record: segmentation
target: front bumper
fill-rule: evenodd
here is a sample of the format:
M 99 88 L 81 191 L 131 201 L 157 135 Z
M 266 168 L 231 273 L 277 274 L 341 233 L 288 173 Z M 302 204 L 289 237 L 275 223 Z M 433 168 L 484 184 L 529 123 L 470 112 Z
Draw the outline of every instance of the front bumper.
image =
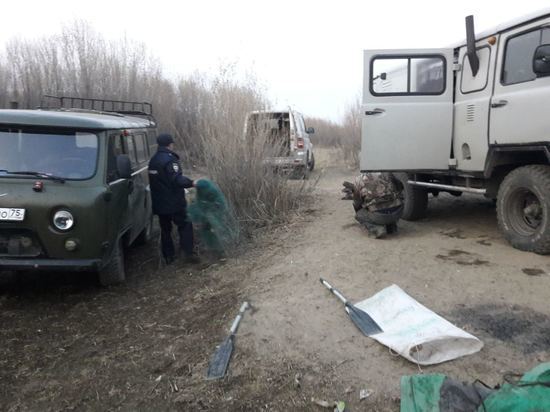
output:
M 80 259 L 76 260 L 58 259 L 27 259 L 5 258 L 0 258 L 0 271 L 5 270 L 23 270 L 36 271 L 40 270 L 49 271 L 91 271 L 98 270 L 101 266 L 102 262 L 101 259 Z

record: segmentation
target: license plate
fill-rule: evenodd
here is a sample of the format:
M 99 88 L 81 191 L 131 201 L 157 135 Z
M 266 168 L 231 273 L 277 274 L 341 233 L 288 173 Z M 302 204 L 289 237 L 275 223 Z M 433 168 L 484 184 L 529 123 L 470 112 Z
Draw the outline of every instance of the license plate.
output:
M 13 208 L 0 208 L 0 221 L 23 221 L 24 219 L 25 213 L 25 209 Z

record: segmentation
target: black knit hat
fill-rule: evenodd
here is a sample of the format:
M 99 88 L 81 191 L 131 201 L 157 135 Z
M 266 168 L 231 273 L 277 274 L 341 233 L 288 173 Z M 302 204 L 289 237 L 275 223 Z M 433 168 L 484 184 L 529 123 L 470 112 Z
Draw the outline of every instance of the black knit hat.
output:
M 161 133 L 163 134 L 159 134 L 157 138 L 157 142 L 159 146 L 167 147 L 168 146 L 172 143 L 174 143 L 174 139 L 173 139 L 172 135 L 171 135 L 167 133 Z

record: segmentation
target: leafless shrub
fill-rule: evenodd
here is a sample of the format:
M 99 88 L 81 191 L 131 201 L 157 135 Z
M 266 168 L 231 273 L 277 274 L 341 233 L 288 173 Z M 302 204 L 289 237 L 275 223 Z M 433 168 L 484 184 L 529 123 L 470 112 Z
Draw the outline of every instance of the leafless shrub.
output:
M 290 180 L 290 175 L 276 172 L 264 162 L 268 158 L 278 156 L 282 150 L 282 142 L 271 141 L 264 132 L 255 134 L 253 139 L 247 139 L 244 135 L 243 126 L 247 113 L 253 110 L 264 109 L 269 105 L 257 84 L 253 80 L 244 85 L 236 82 L 234 78 L 225 74 L 214 80 L 210 88 L 211 108 L 202 114 L 203 126 L 199 134 L 201 152 L 199 157 L 203 159 L 207 172 L 220 187 L 228 199 L 244 232 L 254 227 L 279 223 L 287 219 L 290 212 L 296 209 L 312 187 L 306 181 Z
M 359 155 L 361 148 L 361 104 L 358 97 L 354 102 L 349 105 L 346 109 L 342 124 L 343 132 L 343 137 L 340 142 L 340 147 L 343 152 L 345 158 L 353 167 L 359 167 Z
M 315 144 L 324 147 L 336 147 L 340 149 L 345 160 L 351 167 L 359 167 L 359 154 L 361 143 L 361 132 L 360 101 L 357 97 L 352 103 L 347 106 L 342 121 L 338 123 L 323 119 L 311 117 L 307 119 L 308 125 L 315 127 Z

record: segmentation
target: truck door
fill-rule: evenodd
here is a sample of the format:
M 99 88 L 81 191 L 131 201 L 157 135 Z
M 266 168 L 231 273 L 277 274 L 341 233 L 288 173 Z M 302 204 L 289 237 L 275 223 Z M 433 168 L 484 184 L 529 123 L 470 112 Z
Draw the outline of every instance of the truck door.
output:
M 449 160 L 451 153 L 453 118 L 453 49 L 417 49 L 415 50 L 369 50 L 364 52 L 364 78 L 362 116 L 362 137 L 360 165 L 362 171 L 422 170 L 445 170 L 449 168 Z
M 550 44 L 550 33 L 549 20 L 522 26 L 501 35 L 499 45 L 496 79 L 493 96 L 491 100 L 490 119 L 490 131 L 489 136 L 491 145 L 504 144 L 522 144 L 546 142 L 549 136 L 548 103 L 550 99 L 550 77 L 537 77 L 533 69 L 533 60 L 536 48 L 544 44 Z M 541 28 L 542 23 L 547 24 Z

